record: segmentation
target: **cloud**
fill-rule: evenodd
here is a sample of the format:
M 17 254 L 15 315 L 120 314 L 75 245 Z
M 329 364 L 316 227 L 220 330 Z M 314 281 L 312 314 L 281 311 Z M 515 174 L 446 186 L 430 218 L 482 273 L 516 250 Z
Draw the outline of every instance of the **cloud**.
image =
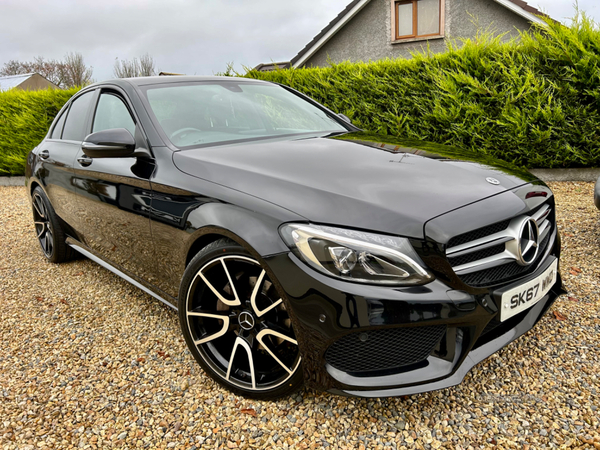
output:
M 13 0 L 3 0 L 0 24 L 0 63 L 13 59 L 27 60 L 39 55 L 49 58 L 62 58 L 67 52 L 75 51 L 83 53 L 87 64 L 94 66 L 95 79 L 111 78 L 115 58 L 128 59 L 147 53 L 154 57 L 159 69 L 174 72 L 209 74 L 223 70 L 228 62 L 235 62 L 239 68 L 273 60 L 289 60 L 345 6 L 348 0 L 306 0 L 302 2 L 283 2 L 279 0 L 244 1 L 230 0 L 196 2 L 184 0 L 157 1 L 67 0 L 37 3 L 35 9 L 25 2 Z

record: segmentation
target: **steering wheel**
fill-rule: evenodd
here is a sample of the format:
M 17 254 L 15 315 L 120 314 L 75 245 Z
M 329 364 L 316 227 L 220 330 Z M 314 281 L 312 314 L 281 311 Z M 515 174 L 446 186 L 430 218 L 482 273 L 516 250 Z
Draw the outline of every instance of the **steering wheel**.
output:
M 179 140 L 185 137 L 188 133 L 195 132 L 202 133 L 202 131 L 198 129 L 191 127 L 186 127 L 177 130 L 170 135 L 170 139 L 173 140 Z

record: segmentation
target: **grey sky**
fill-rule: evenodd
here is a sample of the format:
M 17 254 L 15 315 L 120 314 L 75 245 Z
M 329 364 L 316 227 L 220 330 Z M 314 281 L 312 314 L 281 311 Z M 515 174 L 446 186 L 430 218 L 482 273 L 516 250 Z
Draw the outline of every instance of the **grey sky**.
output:
M 239 70 L 243 65 L 252 67 L 261 62 L 289 60 L 344 8 L 350 0 L 305 0 L 298 2 L 278 0 L 66 0 L 0 0 L 0 66 L 11 59 L 30 60 L 37 56 L 61 59 L 68 51 L 82 52 L 87 64 L 94 67 L 94 79 L 99 80 L 111 78 L 115 58 L 128 59 L 147 53 L 154 57 L 158 70 L 190 74 L 209 75 L 224 70 L 228 62 L 234 62 Z M 573 15 L 573 2 L 569 0 L 529 0 L 530 4 L 544 10 L 554 18 L 563 21 Z M 579 0 L 579 7 L 600 21 L 600 8 L 595 0 Z

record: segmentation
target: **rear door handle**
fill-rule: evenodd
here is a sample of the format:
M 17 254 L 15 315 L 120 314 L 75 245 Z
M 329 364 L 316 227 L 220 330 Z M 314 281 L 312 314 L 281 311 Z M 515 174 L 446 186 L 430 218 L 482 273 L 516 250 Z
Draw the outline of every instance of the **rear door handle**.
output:
M 42 159 L 48 159 L 50 155 L 48 150 L 43 150 L 39 153 L 39 157 Z
M 85 156 L 78 157 L 77 160 L 81 166 L 86 167 L 92 164 L 93 160 L 93 159 L 84 155 Z

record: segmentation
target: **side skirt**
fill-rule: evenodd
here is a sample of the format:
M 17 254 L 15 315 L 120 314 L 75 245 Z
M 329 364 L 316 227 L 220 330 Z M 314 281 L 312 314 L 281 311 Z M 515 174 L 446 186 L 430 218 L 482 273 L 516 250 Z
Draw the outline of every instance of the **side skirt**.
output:
M 72 242 L 69 238 L 67 244 L 72 248 L 86 257 L 112 272 L 123 279 L 172 308 L 177 312 L 177 307 L 172 303 L 166 300 L 153 291 L 113 266 L 87 250 Z

